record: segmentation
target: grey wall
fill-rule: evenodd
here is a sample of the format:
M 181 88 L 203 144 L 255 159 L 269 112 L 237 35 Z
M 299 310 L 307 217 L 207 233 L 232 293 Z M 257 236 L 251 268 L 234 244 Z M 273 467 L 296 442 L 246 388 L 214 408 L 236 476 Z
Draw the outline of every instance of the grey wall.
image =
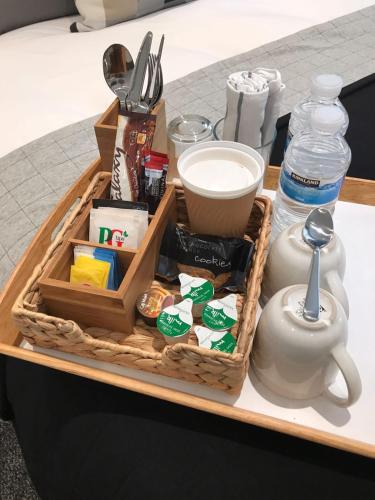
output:
M 65 16 L 78 13 L 75 7 L 74 0 L 0 0 L 0 34 L 30 24 L 42 21 Z

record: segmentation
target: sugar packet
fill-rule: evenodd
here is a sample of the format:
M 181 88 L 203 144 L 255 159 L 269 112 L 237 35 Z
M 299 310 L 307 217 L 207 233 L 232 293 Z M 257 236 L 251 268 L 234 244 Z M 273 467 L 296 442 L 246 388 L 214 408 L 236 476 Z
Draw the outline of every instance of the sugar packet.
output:
M 108 284 L 108 279 L 110 271 L 110 263 L 98 260 L 84 254 L 76 256 L 74 265 L 71 266 L 70 273 L 70 282 L 73 284 L 78 284 L 90 287 L 101 288 L 107 288 Z
M 74 260 L 75 266 L 80 256 L 83 256 L 96 260 L 103 261 L 109 263 L 110 266 L 108 278 L 106 287 L 111 290 L 117 290 L 121 283 L 123 276 L 119 260 L 118 255 L 114 250 L 99 248 L 90 247 L 86 245 L 76 245 L 74 248 Z

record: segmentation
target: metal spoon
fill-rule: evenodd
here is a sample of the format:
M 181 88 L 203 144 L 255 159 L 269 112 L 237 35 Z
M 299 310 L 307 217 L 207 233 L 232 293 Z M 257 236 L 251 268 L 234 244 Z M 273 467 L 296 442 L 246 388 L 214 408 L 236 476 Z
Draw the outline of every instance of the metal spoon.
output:
M 305 223 L 302 233 L 303 238 L 306 243 L 313 248 L 313 253 L 308 287 L 305 302 L 303 314 L 304 318 L 309 321 L 315 321 L 319 320 L 320 308 L 319 290 L 320 286 L 320 249 L 326 246 L 331 240 L 333 236 L 333 222 L 331 214 L 328 210 L 322 208 L 318 208 L 311 211 Z
M 131 78 L 134 67 L 134 63 L 131 54 L 127 48 L 120 44 L 111 44 L 106 50 L 103 55 L 103 69 L 104 77 L 110 89 L 116 94 L 120 101 L 120 109 L 126 109 L 126 98 L 128 94 L 131 81 Z

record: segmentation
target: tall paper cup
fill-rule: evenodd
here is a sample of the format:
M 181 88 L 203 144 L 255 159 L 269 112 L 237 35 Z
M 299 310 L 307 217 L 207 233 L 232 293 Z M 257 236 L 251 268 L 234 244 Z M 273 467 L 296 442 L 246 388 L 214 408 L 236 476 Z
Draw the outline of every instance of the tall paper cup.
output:
M 180 178 L 184 188 L 186 204 L 192 231 L 203 234 L 233 237 L 243 237 L 246 228 L 258 186 L 264 175 L 264 160 L 253 148 L 236 142 L 226 141 L 217 141 L 197 144 L 191 147 L 181 154 L 178 160 L 177 167 Z

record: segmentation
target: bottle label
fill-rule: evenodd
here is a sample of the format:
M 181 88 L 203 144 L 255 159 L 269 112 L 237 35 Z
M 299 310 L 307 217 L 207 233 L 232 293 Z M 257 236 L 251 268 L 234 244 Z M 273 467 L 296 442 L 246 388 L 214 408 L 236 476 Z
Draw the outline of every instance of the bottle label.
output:
M 295 201 L 306 204 L 317 205 L 323 205 L 331 202 L 337 199 L 340 191 L 344 176 L 333 182 L 325 182 L 321 179 L 309 178 L 287 171 L 283 165 L 280 177 L 280 185 L 285 195 Z

